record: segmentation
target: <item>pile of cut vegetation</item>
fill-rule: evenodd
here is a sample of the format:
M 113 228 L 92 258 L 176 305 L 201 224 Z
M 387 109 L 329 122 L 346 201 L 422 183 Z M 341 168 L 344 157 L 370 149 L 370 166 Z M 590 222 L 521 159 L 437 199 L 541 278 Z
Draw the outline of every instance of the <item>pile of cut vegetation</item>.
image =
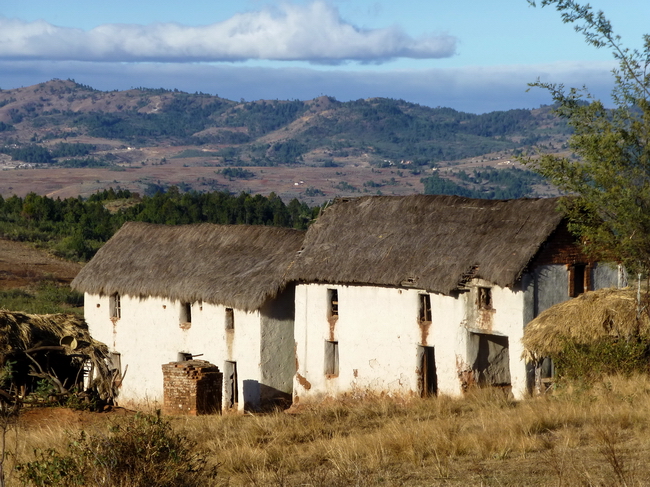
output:
M 30 398 L 65 400 L 80 393 L 91 393 L 103 401 L 111 402 L 115 396 L 114 373 L 110 365 L 108 347 L 90 336 L 87 325 L 84 320 L 75 315 L 67 314 L 57 314 L 39 315 L 0 310 L 0 390 L 4 398 L 12 401 L 18 399 L 28 402 Z M 91 380 L 83 382 L 86 375 Z
M 588 292 L 576 298 L 554 306 L 544 311 L 527 325 L 523 336 L 524 354 L 528 360 L 537 362 L 546 357 L 553 358 L 558 377 L 589 379 L 613 373 L 649 372 L 650 314 L 648 308 L 650 297 L 646 292 L 637 297 L 637 291 L 631 288 L 607 288 Z

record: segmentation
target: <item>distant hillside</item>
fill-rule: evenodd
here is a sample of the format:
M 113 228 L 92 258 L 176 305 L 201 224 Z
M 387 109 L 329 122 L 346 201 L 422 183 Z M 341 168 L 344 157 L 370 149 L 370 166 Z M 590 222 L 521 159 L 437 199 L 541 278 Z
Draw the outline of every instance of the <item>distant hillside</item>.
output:
M 200 93 L 190 94 L 174 90 L 138 88 L 125 91 L 103 92 L 70 80 L 53 80 L 29 87 L 0 91 L 0 161 L 64 167 L 114 167 L 165 163 L 169 157 L 184 159 L 183 165 L 276 167 L 280 166 L 396 168 L 409 170 L 416 176 L 421 171 L 452 166 L 473 159 L 474 166 L 508 158 L 541 145 L 548 151 L 564 150 L 569 133 L 567 125 L 552 115 L 549 107 L 532 110 L 513 110 L 476 115 L 445 108 L 431 108 L 404 101 L 380 98 L 343 102 L 325 96 L 307 101 L 262 100 L 251 102 L 238 102 Z M 461 175 L 454 181 L 481 193 L 487 181 Z M 455 177 L 450 173 L 438 173 L 436 177 Z M 343 184 L 339 189 L 344 194 L 351 185 Z M 165 154 L 153 162 L 152 155 Z M 435 180 L 428 187 L 440 186 Z
M 133 146 L 180 145 L 226 145 L 232 147 L 219 155 L 226 161 L 239 165 L 272 165 L 313 161 L 327 163 L 334 157 L 367 158 L 376 165 L 388 160 L 411 160 L 418 164 L 462 159 L 505 150 L 517 151 L 542 142 L 563 142 L 568 132 L 566 125 L 549 115 L 549 110 L 512 110 L 478 115 L 460 112 L 449 108 L 430 108 L 398 100 L 379 98 L 342 103 L 326 96 L 308 101 L 260 101 L 240 103 L 205 94 L 191 94 L 160 89 L 134 89 L 126 91 L 102 92 L 71 81 L 54 80 L 31 87 L 0 91 L 0 140 L 24 144 L 85 136 L 122 142 Z

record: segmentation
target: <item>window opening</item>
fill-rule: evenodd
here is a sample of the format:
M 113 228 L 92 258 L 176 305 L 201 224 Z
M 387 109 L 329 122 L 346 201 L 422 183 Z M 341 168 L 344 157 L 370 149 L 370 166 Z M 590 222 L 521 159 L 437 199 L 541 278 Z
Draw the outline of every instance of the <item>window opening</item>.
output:
M 325 341 L 325 375 L 334 377 L 339 375 L 339 358 L 338 341 Z
M 330 317 L 334 317 L 339 315 L 339 309 L 338 290 L 334 289 L 328 289 L 329 314 Z
M 191 303 L 181 303 L 181 307 L 180 320 L 181 323 L 191 323 L 192 319 L 191 307 Z
M 483 287 L 478 287 L 478 305 L 479 309 L 492 309 L 492 301 L 491 288 Z
M 111 352 L 109 355 L 108 367 L 112 375 L 114 384 L 118 386 L 121 384 L 122 375 L 121 370 L 122 370 L 121 363 L 121 354 L 116 352 Z
M 109 301 L 110 318 L 121 319 L 121 301 L 119 293 L 115 293 L 110 296 Z
M 225 311 L 225 329 L 228 330 L 234 330 L 234 312 L 233 308 L 226 308 Z
M 431 311 L 430 294 L 419 294 L 419 320 L 422 322 L 431 322 L 432 318 L 431 315 Z

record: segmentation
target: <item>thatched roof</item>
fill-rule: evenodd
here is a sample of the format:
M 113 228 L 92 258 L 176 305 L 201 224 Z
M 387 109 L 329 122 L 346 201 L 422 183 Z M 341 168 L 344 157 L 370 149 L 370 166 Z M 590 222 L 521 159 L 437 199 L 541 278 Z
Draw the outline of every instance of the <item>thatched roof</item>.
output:
M 647 309 L 637 318 L 637 299 L 636 290 L 629 288 L 620 289 L 612 288 L 606 288 L 587 292 L 578 297 L 548 308 L 526 326 L 522 340 L 525 350 L 524 354 L 529 359 L 552 356 L 560 352 L 566 342 L 588 345 L 606 337 L 623 338 L 650 337 L 650 321 Z
M 447 294 L 472 277 L 485 279 L 501 286 L 512 286 L 531 260 L 562 220 L 562 215 L 556 209 L 558 199 L 482 200 L 451 196 L 414 195 L 410 196 L 378 196 L 339 200 L 325 211 L 308 230 L 300 257 L 292 269 L 291 277 L 306 282 L 322 282 L 395 286 L 410 286 Z
M 286 273 L 302 244 L 304 232 L 283 228 L 262 226 L 205 224 L 173 226 L 158 225 L 129 221 L 103 246 L 72 282 L 72 287 L 83 292 L 107 295 L 116 293 L 138 297 L 158 296 L 188 302 L 202 301 L 247 310 L 257 309 L 270 297 L 274 296 L 286 286 Z

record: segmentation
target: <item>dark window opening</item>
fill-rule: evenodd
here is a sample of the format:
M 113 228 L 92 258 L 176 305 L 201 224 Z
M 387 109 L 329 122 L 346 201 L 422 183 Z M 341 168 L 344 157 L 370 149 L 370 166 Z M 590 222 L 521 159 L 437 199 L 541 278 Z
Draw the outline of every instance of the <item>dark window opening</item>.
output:
M 339 309 L 338 290 L 334 289 L 328 289 L 329 314 L 330 317 L 339 316 Z
M 119 293 L 115 293 L 109 297 L 109 304 L 110 316 L 111 318 L 120 319 L 121 317 L 121 301 Z
M 478 293 L 478 305 L 479 309 L 492 309 L 492 301 L 491 288 L 484 287 L 480 287 L 477 289 Z
M 223 404 L 226 409 L 236 408 L 238 401 L 238 390 L 237 367 L 236 362 L 232 361 L 226 361 L 224 365 L 224 371 L 223 375 L 224 385 L 223 383 L 224 397 Z
M 234 312 L 233 308 L 226 308 L 225 311 L 225 329 L 228 330 L 234 330 Z
M 428 346 L 418 346 L 419 368 L 420 374 L 419 387 L 421 397 L 429 397 L 437 395 L 437 375 L 435 361 L 434 347 Z
M 191 303 L 181 303 L 180 320 L 181 323 L 191 323 L 192 319 L 192 315 L 191 310 L 192 310 Z
M 339 372 L 339 358 L 338 341 L 325 341 L 325 376 L 338 376 Z
M 419 294 L 419 322 L 431 322 L 432 318 L 431 313 L 431 309 L 430 294 Z

